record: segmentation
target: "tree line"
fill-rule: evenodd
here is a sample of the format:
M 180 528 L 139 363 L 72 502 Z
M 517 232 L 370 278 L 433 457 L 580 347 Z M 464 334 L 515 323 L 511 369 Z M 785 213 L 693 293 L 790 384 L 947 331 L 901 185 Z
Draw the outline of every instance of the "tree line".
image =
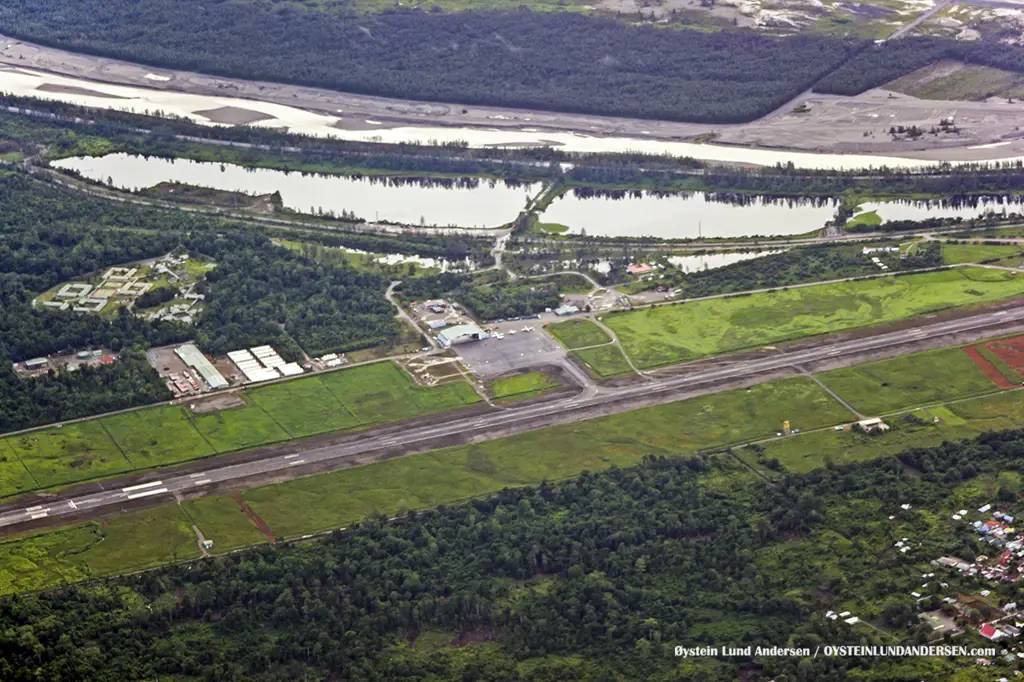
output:
M 781 39 L 744 31 L 673 31 L 573 13 L 469 11 L 450 14 L 394 9 L 376 15 L 344 16 L 309 11 L 290 4 L 269 6 L 196 0 L 144 0 L 116 3 L 97 0 L 41 0 L 9 3 L 0 8 L 0 21 L 6 34 L 92 54 L 118 57 L 161 67 L 195 70 L 218 75 L 319 86 L 355 93 L 477 105 L 495 105 L 646 118 L 708 122 L 750 121 L 784 104 L 844 62 L 863 45 L 862 41 L 803 35 Z

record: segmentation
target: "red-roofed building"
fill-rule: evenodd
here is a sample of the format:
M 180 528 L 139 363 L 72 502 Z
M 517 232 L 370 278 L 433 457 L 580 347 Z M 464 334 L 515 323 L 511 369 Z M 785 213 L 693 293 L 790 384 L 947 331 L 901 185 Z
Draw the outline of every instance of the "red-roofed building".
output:
M 651 272 L 655 269 L 651 265 L 647 264 L 630 264 L 626 269 L 628 274 L 635 275 L 646 274 Z
M 992 625 L 985 623 L 979 630 L 980 635 L 987 639 L 994 641 L 1002 637 L 1004 634 Z

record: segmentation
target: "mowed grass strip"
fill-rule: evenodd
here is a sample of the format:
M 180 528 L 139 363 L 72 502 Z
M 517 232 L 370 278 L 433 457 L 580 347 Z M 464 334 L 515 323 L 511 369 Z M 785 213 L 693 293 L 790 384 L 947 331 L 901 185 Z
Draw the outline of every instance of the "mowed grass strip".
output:
M 592 321 L 583 319 L 555 323 L 547 325 L 544 329 L 570 350 L 609 343 L 613 340 L 605 331 Z
M 269 539 L 255 526 L 236 500 L 229 496 L 210 496 L 184 502 L 182 506 L 188 516 L 203 534 L 205 538 L 214 542 L 214 546 L 209 552 L 220 553 L 264 542 Z
M 0 595 L 43 589 L 87 579 L 126 573 L 176 561 L 197 558 L 200 553 L 190 522 L 178 504 L 167 504 L 155 508 L 124 514 L 103 522 L 96 522 L 21 538 L 0 544 Z
M 100 423 L 135 468 L 157 467 L 212 455 L 216 452 L 193 425 L 185 408 L 181 406 L 160 406 L 143 410 L 131 412 L 101 419 Z
M 4 439 L 10 448 L 30 472 L 40 487 L 64 484 L 126 472 L 134 468 L 96 419 L 22 434 Z
M 358 425 L 356 418 L 339 402 L 319 377 L 309 377 L 265 386 L 248 391 L 247 398 L 259 406 L 293 438 L 299 438 L 332 431 L 341 431 Z
M 235 451 L 257 446 L 289 440 L 290 436 L 263 410 L 252 402 L 247 405 L 193 416 L 193 423 L 195 427 L 219 453 Z
M 475 403 L 482 400 L 465 380 L 449 382 L 430 387 L 418 387 L 410 376 L 393 362 L 381 362 L 322 375 L 322 381 L 337 401 L 351 413 L 360 425 L 365 426 L 415 417 L 454 409 Z
M 997 387 L 961 348 L 944 348 L 826 372 L 818 375 L 819 380 L 862 413 L 872 415 L 996 391 Z
M 6 440 L 0 440 L 0 497 L 4 497 L 17 494 L 37 487 L 36 482 Z
M 395 459 L 254 489 L 243 494 L 246 500 L 279 536 L 289 537 L 348 525 L 376 513 L 392 516 L 404 510 L 425 508 L 455 502 L 505 488 L 570 477 L 582 471 L 635 464 L 650 454 L 689 454 L 700 450 L 768 436 L 780 429 L 783 419 L 792 419 L 796 428 L 815 428 L 850 419 L 850 413 L 809 378 L 800 377 L 746 389 L 736 390 L 589 421 L 530 432 L 508 438 Z
M 617 345 L 610 345 L 570 352 L 583 363 L 592 375 L 599 379 L 608 379 L 633 374 L 633 370 Z
M 542 372 L 527 372 L 508 377 L 501 377 L 490 383 L 491 392 L 494 398 L 500 401 L 509 402 L 528 399 L 542 394 L 559 387 L 561 385 L 547 374 Z
M 699 301 L 607 315 L 603 320 L 617 335 L 634 362 L 641 368 L 650 368 L 726 352 L 762 346 L 815 335 L 889 322 L 940 310 L 1006 299 L 1024 293 L 1024 278 L 1007 271 L 965 267 L 949 270 L 812 286 L 743 296 Z

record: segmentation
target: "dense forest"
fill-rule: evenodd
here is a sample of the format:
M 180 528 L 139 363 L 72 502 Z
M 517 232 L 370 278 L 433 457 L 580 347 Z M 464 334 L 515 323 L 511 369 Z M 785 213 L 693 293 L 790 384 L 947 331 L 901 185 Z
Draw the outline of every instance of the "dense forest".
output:
M 671 31 L 571 13 L 496 12 L 461 12 L 454 15 L 401 9 L 372 16 L 336 17 L 295 7 L 195 0 L 18 0 L 0 5 L 0 22 L 6 34 L 88 53 L 108 55 L 158 66 L 183 68 L 220 75 L 314 85 L 363 94 L 471 104 L 484 104 L 672 120 L 731 122 L 752 120 L 787 102 L 849 58 L 864 43 L 819 36 L 801 36 L 779 39 L 741 31 Z
M 980 542 L 899 511 L 897 501 L 943 514 L 954 485 L 988 472 L 1023 469 L 1024 431 L 1010 431 L 908 452 L 900 458 L 924 473 L 910 476 L 894 457 L 764 481 L 737 464 L 730 455 L 653 457 L 640 466 L 584 474 L 565 482 L 504 491 L 474 502 L 408 514 L 392 522 L 378 517 L 312 543 L 271 545 L 191 564 L 0 601 L 0 677 L 7 682 L 173 679 L 180 680 L 528 680 L 550 681 L 639 679 L 729 681 L 739 678 L 780 680 L 950 680 L 958 664 L 954 659 L 839 657 L 833 656 L 676 659 L 671 647 L 714 644 L 785 646 L 922 643 L 934 635 L 920 623 L 910 590 L 921 582 L 919 559 L 892 548 L 896 511 L 900 528 L 914 527 L 931 552 L 979 552 Z M 857 602 L 859 613 L 885 628 L 852 628 L 824 618 L 826 608 Z M 1004 505 L 1021 499 L 1020 485 L 1004 483 L 999 494 Z M 1012 599 L 1020 588 L 1001 586 L 1002 600 Z M 431 632 L 436 643 L 422 647 L 418 640 Z
M 879 274 L 879 269 L 862 251 L 862 245 L 838 246 L 825 244 L 793 249 L 712 269 L 687 273 L 674 268 L 666 268 L 664 276 L 649 283 L 651 289 L 658 285 L 680 289 L 682 297 L 689 298 L 788 286 L 803 283 Z M 902 259 L 896 255 L 880 254 L 891 271 L 902 271 L 943 265 L 941 243 L 925 243 L 912 254 Z M 625 277 L 621 271 L 609 273 L 614 278 L 616 274 Z
M 397 335 L 393 308 L 384 297 L 387 281 L 344 264 L 327 266 L 310 262 L 290 250 L 274 245 L 267 236 L 227 221 L 210 220 L 182 212 L 158 210 L 95 198 L 43 183 L 17 171 L 0 171 L 0 412 L 0 432 L 168 399 L 165 385 L 145 361 L 143 349 L 196 338 L 208 353 L 270 343 L 291 359 L 300 359 L 304 349 L 312 353 L 350 350 L 388 342 Z M 202 284 L 207 306 L 196 327 L 167 322 L 148 322 L 123 310 L 112 317 L 36 308 L 32 303 L 37 294 L 60 283 L 115 265 L 164 254 L 178 247 L 211 258 L 219 263 Z M 102 347 L 120 354 L 120 362 L 93 370 L 53 373 L 26 380 L 15 375 L 10 364 L 36 356 Z M 462 242 L 447 247 L 440 238 L 426 238 L 438 251 L 464 253 L 470 248 Z

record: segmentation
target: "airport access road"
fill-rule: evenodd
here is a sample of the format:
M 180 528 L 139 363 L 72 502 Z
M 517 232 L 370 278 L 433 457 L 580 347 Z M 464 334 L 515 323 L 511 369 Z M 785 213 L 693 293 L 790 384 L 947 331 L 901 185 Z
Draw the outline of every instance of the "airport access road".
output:
M 116 481 L 105 483 L 106 490 L 86 495 L 63 495 L 58 493 L 41 504 L 37 498 L 24 506 L 10 505 L 0 514 L 0 533 L 20 532 L 36 525 L 52 525 L 55 517 L 65 522 L 107 515 L 179 497 L 196 497 L 258 481 L 286 480 L 308 474 L 342 468 L 369 460 L 426 451 L 458 442 L 477 442 L 553 425 L 577 422 L 591 417 L 628 411 L 642 406 L 677 401 L 682 390 L 698 394 L 722 392 L 738 379 L 757 384 L 772 373 L 811 363 L 833 361 L 888 349 L 905 352 L 920 350 L 914 343 L 967 332 L 983 334 L 1010 325 L 1024 325 L 1024 305 L 1020 301 L 970 315 L 902 330 L 829 343 L 825 341 L 810 348 L 779 352 L 665 377 L 655 377 L 649 382 L 619 387 L 602 387 L 594 394 L 584 394 L 517 408 L 453 418 L 447 421 L 365 434 L 356 440 L 233 464 L 217 464 L 217 458 L 208 459 L 209 468 L 185 474 L 167 470 L 152 473 L 151 480 L 118 488 Z

